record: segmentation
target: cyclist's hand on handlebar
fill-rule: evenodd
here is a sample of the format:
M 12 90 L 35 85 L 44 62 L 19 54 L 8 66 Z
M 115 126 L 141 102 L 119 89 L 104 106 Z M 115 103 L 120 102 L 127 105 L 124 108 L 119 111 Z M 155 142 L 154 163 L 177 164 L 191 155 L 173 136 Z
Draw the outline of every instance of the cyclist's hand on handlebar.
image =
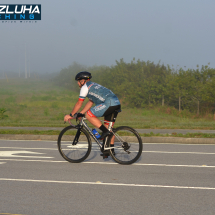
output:
M 75 115 L 74 113 L 74 118 L 79 119 L 82 117 L 86 116 L 85 115 L 81 113 L 76 113 Z
M 65 115 L 64 118 L 64 122 L 66 122 L 72 119 L 73 118 L 69 115 Z
M 70 121 L 71 119 L 75 119 L 75 118 L 80 120 L 82 116 L 83 118 L 85 115 L 81 113 L 75 113 L 73 116 L 73 117 L 70 115 L 65 115 L 64 118 L 64 122 Z

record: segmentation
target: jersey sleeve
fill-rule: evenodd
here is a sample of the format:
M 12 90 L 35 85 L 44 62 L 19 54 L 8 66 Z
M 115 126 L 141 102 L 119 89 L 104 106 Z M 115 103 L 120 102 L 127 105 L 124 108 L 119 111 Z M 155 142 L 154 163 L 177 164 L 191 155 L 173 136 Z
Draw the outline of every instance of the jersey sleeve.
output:
M 86 84 L 84 85 L 83 85 L 80 91 L 79 99 L 80 101 L 84 101 L 88 93 L 88 88 Z

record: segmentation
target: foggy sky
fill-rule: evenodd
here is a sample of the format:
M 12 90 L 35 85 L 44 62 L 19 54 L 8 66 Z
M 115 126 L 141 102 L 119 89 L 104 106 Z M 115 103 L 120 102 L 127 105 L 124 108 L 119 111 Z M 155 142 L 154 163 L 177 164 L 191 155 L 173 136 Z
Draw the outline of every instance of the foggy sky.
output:
M 0 74 L 4 71 L 19 71 L 19 63 L 22 72 L 25 67 L 25 43 L 27 48 L 28 64 L 30 64 L 31 71 L 48 72 L 55 72 L 71 65 L 74 61 L 88 66 L 97 65 L 105 65 L 110 66 L 115 64 L 115 60 L 119 60 L 123 57 L 126 62 L 130 62 L 134 58 L 147 61 L 159 62 L 184 68 L 196 68 L 196 65 L 207 65 L 210 61 L 210 67 L 215 68 L 215 12 L 215 0 L 209 0 L 204 1 L 200 0 L 60 0 L 46 0 L 40 1 L 24 0 L 10 0 L 4 1 L 0 0 L 0 4 L 41 4 L 42 9 L 42 20 L 35 23 L 0 23 Z

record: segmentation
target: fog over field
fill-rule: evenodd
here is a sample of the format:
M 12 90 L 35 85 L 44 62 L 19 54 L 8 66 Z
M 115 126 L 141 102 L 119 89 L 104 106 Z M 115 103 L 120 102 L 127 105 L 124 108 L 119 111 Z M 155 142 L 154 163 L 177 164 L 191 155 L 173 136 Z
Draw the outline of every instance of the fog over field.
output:
M 214 59 L 215 53 L 215 30 L 214 26 L 215 14 L 215 1 L 211 0 L 204 1 L 200 0 L 128 0 L 64 0 L 60 1 L 54 0 L 35 1 L 13 0 L 7 0 L 0 3 L 1 4 L 41 4 L 42 9 L 42 20 L 35 23 L 26 23 L 12 22 L 3 23 L 0 19 L 0 37 L 1 41 L 0 46 L 0 77 L 5 72 L 13 71 L 18 73 L 20 70 L 24 72 L 25 68 L 25 45 L 27 56 L 27 66 L 33 72 L 51 73 L 59 71 L 63 68 L 67 67 L 75 61 L 87 66 L 98 65 L 115 65 L 115 60 L 119 60 L 123 58 L 125 62 L 130 62 L 134 57 L 139 60 L 158 62 L 184 68 L 196 68 L 196 65 L 207 65 L 210 61 L 210 67 L 215 68 L 215 63 Z

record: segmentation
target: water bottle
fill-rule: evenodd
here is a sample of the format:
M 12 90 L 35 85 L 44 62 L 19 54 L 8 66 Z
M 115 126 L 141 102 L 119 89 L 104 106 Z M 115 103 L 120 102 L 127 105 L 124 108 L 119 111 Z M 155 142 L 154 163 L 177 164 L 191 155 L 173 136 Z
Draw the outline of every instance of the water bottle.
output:
M 97 131 L 96 129 L 92 129 L 93 134 L 94 134 L 97 139 L 101 136 L 100 135 Z

